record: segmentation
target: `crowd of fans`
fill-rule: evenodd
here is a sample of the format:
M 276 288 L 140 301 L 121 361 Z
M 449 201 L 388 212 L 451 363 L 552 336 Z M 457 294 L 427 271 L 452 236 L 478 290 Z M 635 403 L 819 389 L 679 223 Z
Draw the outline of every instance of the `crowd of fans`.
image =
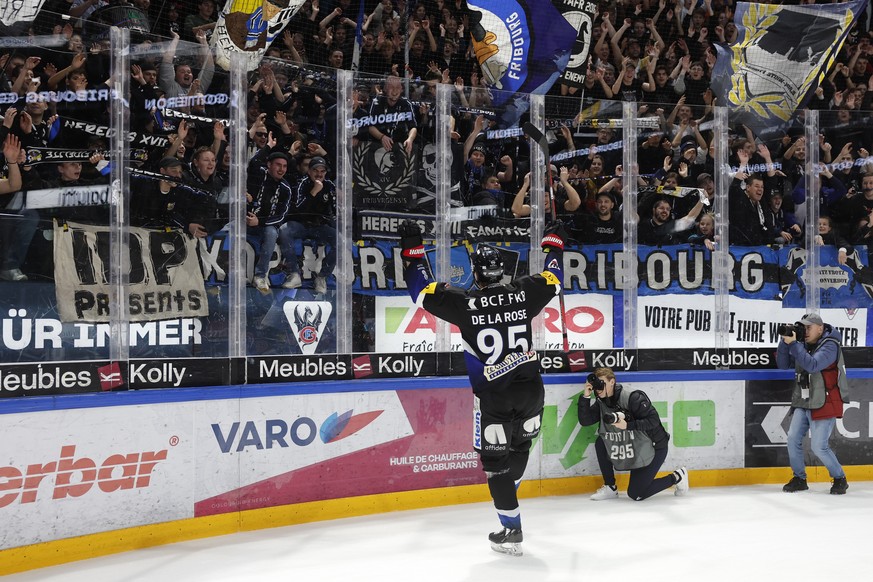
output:
M 489 206 L 494 217 L 511 219 L 527 216 L 540 194 L 531 192 L 531 158 L 526 139 L 516 133 L 490 138 L 499 116 L 477 61 L 464 1 L 367 0 L 360 26 L 357 1 L 307 0 L 250 75 L 248 110 L 247 228 L 259 249 L 252 285 L 269 292 L 269 268 L 274 246 L 282 249 L 285 288 L 301 287 L 299 240 L 316 240 L 326 248 L 313 282 L 315 293 L 325 293 L 336 259 L 336 97 L 334 69 L 355 69 L 355 148 L 371 142 L 398 161 L 423 163 L 425 144 L 434 144 L 436 85 L 452 86 L 452 204 L 457 207 Z M 624 212 L 639 215 L 639 244 L 691 244 L 715 248 L 712 118 L 717 100 L 709 86 L 716 55 L 712 43 L 735 40 L 734 2 L 722 0 L 622 0 L 599 3 L 584 88 L 557 82 L 545 100 L 553 165 L 544 179 L 554 181 L 556 209 L 580 244 L 621 243 Z M 0 183 L 1 279 L 19 281 L 51 270 L 32 248 L 41 219 L 106 221 L 105 208 L 27 209 L 11 205 L 15 192 L 107 184 L 109 150 L 110 100 L 68 101 L 27 97 L 50 91 L 84 91 L 94 97 L 111 85 L 107 30 L 91 24 L 103 11 L 123 3 L 110 0 L 47 0 L 37 19 L 5 34 L 54 39 L 50 45 L 0 49 L 0 94 L 5 94 L 0 132 L 4 161 Z M 228 77 L 214 62 L 210 41 L 221 7 L 212 0 L 177 2 L 131 0 L 149 31 L 133 36 L 130 109 L 134 169 L 130 195 L 132 226 L 184 228 L 192 237 L 205 238 L 226 224 L 229 168 L 227 101 L 203 96 L 229 94 Z M 807 107 L 820 110 L 821 243 L 842 247 L 873 242 L 873 159 L 867 164 L 873 139 L 869 118 L 873 89 L 871 33 L 863 16 Z M 803 243 L 801 218 L 796 212 L 805 200 L 806 146 L 802 122 L 766 142 L 743 125 L 730 128 L 730 244 L 746 245 Z M 637 145 L 639 204 L 625 209 L 622 198 L 622 130 L 580 121 L 579 113 L 601 105 L 600 117 L 620 118 L 620 110 L 602 104 L 635 101 L 643 123 Z M 56 163 L 33 162 L 39 150 L 90 150 L 87 158 Z M 434 210 L 411 193 L 407 204 L 363 209 L 427 212 Z M 363 36 L 356 56 L 355 37 L 359 26 Z

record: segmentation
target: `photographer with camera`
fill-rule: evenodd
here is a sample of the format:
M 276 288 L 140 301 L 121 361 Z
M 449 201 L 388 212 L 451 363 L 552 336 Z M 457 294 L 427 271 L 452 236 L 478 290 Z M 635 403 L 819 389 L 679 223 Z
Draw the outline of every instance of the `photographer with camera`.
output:
M 808 489 L 803 450 L 803 440 L 808 430 L 811 436 L 811 450 L 827 469 L 833 481 L 830 493 L 840 495 L 846 493 L 848 487 L 845 472 L 828 444 L 838 417 L 842 419 L 844 399 L 840 389 L 846 390 L 847 383 L 840 333 L 816 314 L 806 314 L 797 324 L 781 324 L 777 330 L 781 338 L 777 348 L 776 359 L 777 367 L 781 369 L 795 368 L 795 383 L 791 400 L 792 414 L 788 435 L 788 453 L 793 475 L 790 481 L 783 487 L 783 491 L 791 493 Z
M 628 497 L 636 501 L 644 500 L 674 485 L 676 495 L 683 495 L 689 490 L 688 470 L 683 467 L 663 477 L 656 476 L 667 456 L 669 435 L 663 427 L 658 413 L 645 393 L 639 390 L 626 389 L 617 383 L 613 370 L 609 368 L 597 368 L 588 377 L 578 404 L 578 418 L 581 426 L 589 426 L 599 422 L 598 436 L 595 442 L 595 449 L 599 466 L 604 480 L 604 485 L 590 497 L 594 501 L 618 498 L 614 470 L 630 471 L 630 480 L 628 486 Z
M 521 555 L 522 529 L 516 489 L 525 471 L 532 442 L 538 436 L 544 407 L 544 388 L 537 352 L 533 350 L 532 321 L 562 290 L 562 251 L 567 235 L 560 220 L 546 227 L 541 246 L 546 256 L 543 272 L 504 281 L 504 261 L 498 248 L 480 243 L 471 257 L 474 284 L 469 290 L 432 281 L 427 265 L 420 226 L 412 220 L 405 220 L 398 229 L 405 279 L 411 298 L 426 311 L 458 327 L 465 347 L 465 362 L 474 397 L 473 447 L 478 453 L 503 531 L 489 534 L 492 550 L 512 555 Z

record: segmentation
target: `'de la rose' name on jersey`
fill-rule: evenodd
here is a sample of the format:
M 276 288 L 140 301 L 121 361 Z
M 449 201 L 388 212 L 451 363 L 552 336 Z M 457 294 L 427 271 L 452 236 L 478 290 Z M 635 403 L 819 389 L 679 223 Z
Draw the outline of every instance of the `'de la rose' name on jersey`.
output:
M 411 284 L 409 290 L 422 289 L 415 298 L 418 305 L 434 315 L 459 327 L 465 349 L 468 372 L 474 392 L 485 388 L 498 389 L 527 367 L 540 368 L 532 348 L 531 322 L 561 290 L 561 272 L 558 266 L 535 275 L 521 277 L 507 284 L 497 284 L 481 289 L 475 287 L 468 290 L 452 287 L 445 283 L 427 282 L 425 268 L 420 265 L 406 275 L 418 279 L 419 285 Z

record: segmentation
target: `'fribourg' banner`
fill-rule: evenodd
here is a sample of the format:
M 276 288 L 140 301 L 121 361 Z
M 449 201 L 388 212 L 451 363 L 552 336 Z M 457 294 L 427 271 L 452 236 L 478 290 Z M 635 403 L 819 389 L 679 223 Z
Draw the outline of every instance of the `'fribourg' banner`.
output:
M 208 309 L 204 284 L 196 251 L 196 241 L 177 229 L 167 232 L 131 227 L 129 237 L 129 290 L 127 318 L 131 321 L 151 321 L 167 319 L 208 316 Z M 110 228 L 69 222 L 54 226 L 54 262 L 58 311 L 62 322 L 109 322 L 112 293 L 109 283 Z
M 730 250 L 728 291 L 733 296 L 752 299 L 782 300 L 784 307 L 803 307 L 806 290 L 803 281 L 803 273 L 806 262 L 806 251 L 795 246 L 779 248 L 734 246 Z M 639 246 L 637 271 L 639 279 L 638 295 L 643 296 L 669 294 L 688 295 L 711 295 L 715 292 L 712 282 L 712 256 L 707 249 L 689 245 L 659 247 Z M 619 295 L 624 290 L 619 265 L 625 260 L 622 245 L 587 245 L 582 248 L 566 245 L 563 258 L 565 292 L 592 292 Z M 843 266 L 838 263 L 836 250 L 831 247 L 819 247 L 819 278 L 824 287 L 822 301 L 823 307 L 854 308 L 866 306 L 873 300 L 873 280 L 870 275 L 866 247 L 858 246 Z M 402 267 L 396 242 L 368 241 L 352 249 L 356 267 L 354 289 L 357 294 L 390 295 L 406 288 L 402 284 Z M 529 244 L 509 241 L 513 238 L 505 236 L 498 239 L 500 249 L 518 251 L 519 273 L 528 272 L 527 262 Z M 468 252 L 453 252 L 450 258 L 452 278 L 470 270 Z

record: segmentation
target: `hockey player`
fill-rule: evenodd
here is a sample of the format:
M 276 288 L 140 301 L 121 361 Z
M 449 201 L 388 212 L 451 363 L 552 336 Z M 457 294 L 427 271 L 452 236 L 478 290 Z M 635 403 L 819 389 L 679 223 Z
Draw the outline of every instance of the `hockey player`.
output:
M 512 555 L 521 555 L 522 529 L 516 489 L 526 468 L 532 440 L 538 436 L 544 404 L 544 388 L 537 354 L 532 348 L 531 322 L 562 289 L 562 253 L 566 233 L 560 220 L 548 227 L 541 244 L 546 253 L 545 270 L 538 274 L 503 283 L 504 265 L 498 249 L 480 243 L 472 258 L 475 285 L 466 290 L 431 281 L 423 261 L 424 253 L 420 228 L 415 222 L 406 220 L 400 228 L 404 275 L 411 296 L 420 307 L 459 327 L 465 348 L 465 360 L 474 396 L 473 446 L 479 455 L 493 501 L 503 530 L 488 535 L 493 550 Z

